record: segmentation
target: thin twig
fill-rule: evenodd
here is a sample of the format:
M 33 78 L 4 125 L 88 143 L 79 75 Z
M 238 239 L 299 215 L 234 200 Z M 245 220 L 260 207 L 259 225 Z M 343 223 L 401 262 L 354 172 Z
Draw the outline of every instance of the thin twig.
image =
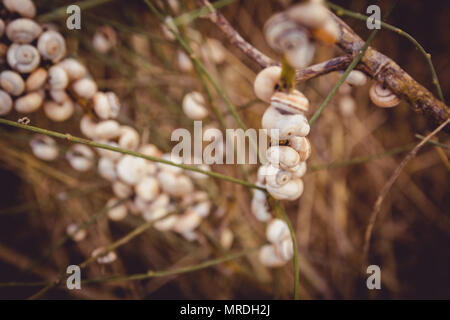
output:
M 382 204 L 384 200 L 388 194 L 393 185 L 399 176 L 402 170 L 406 165 L 430 139 L 440 131 L 450 122 L 450 118 L 449 118 L 432 132 L 428 135 L 405 157 L 389 179 L 385 184 L 382 189 L 376 201 L 373 209 L 370 215 L 369 222 L 365 232 L 364 242 L 363 246 L 362 263 L 362 268 L 367 264 L 368 258 L 368 254 L 370 249 L 370 245 L 373 229 L 378 215 L 381 209 Z

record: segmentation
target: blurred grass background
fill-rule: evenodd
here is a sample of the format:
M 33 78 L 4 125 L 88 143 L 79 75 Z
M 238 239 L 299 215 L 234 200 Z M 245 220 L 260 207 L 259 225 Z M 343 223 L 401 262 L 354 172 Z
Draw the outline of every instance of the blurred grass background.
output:
M 347 115 L 338 107 L 339 95 L 334 98 L 313 128 L 310 137 L 314 153 L 308 164 L 311 172 L 305 176 L 305 192 L 298 202 L 286 203 L 287 211 L 295 226 L 300 252 L 300 297 L 307 299 L 338 298 L 450 298 L 450 211 L 448 150 L 428 145 L 407 166 L 390 192 L 375 226 L 369 262 L 381 266 L 383 290 L 368 292 L 365 279 L 359 271 L 364 232 L 374 203 L 382 187 L 406 153 L 400 153 L 361 163 L 331 168 L 322 165 L 370 155 L 375 155 L 416 142 L 415 134 L 428 132 L 427 122 L 404 102 L 394 109 L 379 109 L 369 101 L 368 84 L 352 91 L 358 108 Z M 48 279 L 89 256 L 94 248 L 111 243 L 132 230 L 141 220 L 132 216 L 124 222 L 116 223 L 101 218 L 89 228 L 88 238 L 81 243 L 67 242 L 47 256 L 47 251 L 65 236 L 65 228 L 72 221 L 85 221 L 101 210 L 112 193 L 109 185 L 94 172 L 77 173 L 63 160 L 48 164 L 34 158 L 28 146 L 29 133 L 2 127 L 0 131 L 0 282 L 30 282 Z M 86 63 L 101 89 L 115 90 L 124 105 L 119 120 L 136 128 L 150 141 L 166 152 L 171 149 L 170 133 L 178 127 L 192 128 L 192 122 L 180 111 L 183 95 L 194 89 L 205 93 L 205 86 L 196 72 L 184 73 L 179 71 L 176 61 L 179 44 L 164 39 L 158 20 L 140 0 L 116 1 L 82 11 L 82 30 L 70 31 L 64 28 L 65 18 L 54 19 L 66 37 L 70 54 Z M 119 261 L 107 266 L 91 265 L 81 273 L 84 279 L 118 274 L 131 274 L 186 266 L 225 255 L 215 244 L 224 228 L 231 228 L 235 237 L 232 249 L 252 248 L 264 243 L 264 226 L 255 220 L 250 211 L 251 194 L 244 187 L 217 180 L 212 180 L 202 187 L 214 194 L 215 212 L 201 226 L 202 237 L 198 243 L 190 243 L 177 235 L 152 229 L 118 249 Z M 80 292 L 55 289 L 46 294 L 45 298 L 138 298 L 157 299 L 170 298 L 205 299 L 292 298 L 292 264 L 276 270 L 269 270 L 260 265 L 255 254 L 245 258 L 186 274 L 146 280 L 85 285 Z M 180 28 L 192 46 L 202 46 L 207 38 L 218 39 L 226 50 L 226 61 L 218 65 L 201 56 L 209 72 L 231 98 L 248 127 L 258 128 L 266 105 L 255 99 L 252 86 L 258 67 L 225 40 L 223 36 L 207 19 L 197 19 Z M 412 34 L 432 56 L 445 97 L 449 97 L 450 89 L 449 29 L 450 3 L 433 1 L 399 1 L 388 22 Z M 265 21 L 274 13 L 297 1 L 271 1 L 240 0 L 228 5 L 220 10 L 240 34 L 261 51 L 277 59 L 265 42 L 262 30 Z M 389 31 L 381 31 L 372 45 L 393 59 L 419 82 L 434 92 L 429 69 L 419 51 L 407 40 Z M 338 74 L 330 74 L 298 86 L 312 102 L 311 115 L 337 80 Z M 118 45 L 106 56 L 93 51 L 91 40 L 97 28 L 108 24 L 118 32 Z M 40 112 L 30 115 L 31 124 L 61 132 L 80 136 L 78 125 L 82 114 L 80 109 L 71 120 L 58 124 L 52 123 Z M 0 287 L 1 298 L 25 298 L 37 291 L 39 287 Z M 238 127 L 218 95 L 209 84 L 210 102 L 224 112 L 227 128 Z M 72 1 L 35 1 L 40 16 Z M 348 9 L 364 13 L 371 1 L 332 1 Z M 338 49 L 318 45 L 314 62 L 319 62 L 339 54 Z M 216 165 L 212 170 L 243 179 L 238 166 Z M 363 39 L 370 33 L 362 21 L 343 18 Z M 194 1 L 181 1 L 180 14 L 195 10 L 199 5 Z M 382 11 L 390 6 L 390 1 L 379 1 Z M 209 124 L 220 127 L 213 112 Z M 441 132 L 440 141 L 448 144 L 448 136 Z M 159 7 L 169 15 L 170 8 L 163 4 Z M 26 270 L 34 261 L 42 262 L 30 270 Z M 16 121 L 20 116 L 13 114 L 7 117 Z M 69 146 L 66 142 L 58 142 L 62 148 Z

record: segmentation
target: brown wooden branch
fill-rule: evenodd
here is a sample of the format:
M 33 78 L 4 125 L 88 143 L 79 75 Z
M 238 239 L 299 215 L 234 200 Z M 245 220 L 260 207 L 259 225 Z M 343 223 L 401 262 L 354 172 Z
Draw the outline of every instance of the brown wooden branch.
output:
M 372 78 L 385 85 L 397 95 L 406 101 L 411 105 L 415 112 L 422 114 L 428 119 L 439 125 L 445 121 L 450 117 L 450 108 L 434 96 L 431 92 L 416 81 L 397 64 L 393 60 L 381 53 L 371 47 L 370 46 L 356 68 L 357 69 L 364 72 Z M 321 75 L 334 71 L 341 70 L 345 70 L 353 58 L 363 46 L 364 42 L 349 26 L 336 16 L 330 12 L 333 18 L 338 23 L 340 31 L 340 37 L 336 44 L 340 48 L 347 54 L 344 56 L 335 58 L 316 65 L 313 65 L 296 72 L 296 82 L 302 82 Z M 243 38 L 239 34 L 231 25 L 221 13 L 212 8 L 209 0 L 199 0 L 200 3 L 211 8 L 211 12 L 208 17 L 224 34 L 228 40 L 262 68 L 272 65 L 279 65 L 279 63 L 268 57 L 255 48 Z M 445 131 L 449 132 L 450 129 L 446 128 Z

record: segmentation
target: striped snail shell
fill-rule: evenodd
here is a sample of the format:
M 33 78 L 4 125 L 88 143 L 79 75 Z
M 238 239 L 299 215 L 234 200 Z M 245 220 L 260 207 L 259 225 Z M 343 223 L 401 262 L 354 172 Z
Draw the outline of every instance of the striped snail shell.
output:
M 14 43 L 9 48 L 7 54 L 7 60 L 9 65 L 14 69 L 21 73 L 29 73 L 36 69 L 40 62 L 40 55 L 38 51 L 34 46 L 27 44 L 22 45 Z
M 24 18 L 19 18 L 9 23 L 6 27 L 6 34 L 9 39 L 14 43 L 21 44 L 27 44 L 32 42 L 42 33 L 42 28 L 34 21 L 30 19 Z
M 400 98 L 394 94 L 391 90 L 383 86 L 382 84 L 378 83 L 374 83 L 371 87 L 369 93 L 370 98 L 374 104 L 380 107 L 387 108 L 393 107 L 399 104 L 400 102 Z
M 308 111 L 309 107 L 309 101 L 304 94 L 299 91 L 295 89 L 288 92 L 288 93 L 280 91 L 275 92 L 272 96 L 270 101 L 272 106 L 279 110 L 283 114 L 303 114 Z

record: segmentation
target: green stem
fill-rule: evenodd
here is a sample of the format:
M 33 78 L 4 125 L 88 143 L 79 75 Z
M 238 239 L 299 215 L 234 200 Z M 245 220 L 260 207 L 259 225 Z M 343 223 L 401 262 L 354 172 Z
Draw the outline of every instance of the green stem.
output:
M 47 135 L 56 138 L 66 140 L 70 142 L 84 144 L 96 148 L 106 149 L 124 154 L 130 155 L 152 161 L 162 163 L 181 168 L 183 169 L 200 173 L 207 175 L 211 177 L 224 180 L 251 188 L 259 189 L 265 192 L 265 188 L 260 187 L 245 181 L 218 173 L 210 171 L 206 171 L 193 166 L 182 164 L 178 164 L 171 161 L 156 157 L 146 155 L 136 152 L 108 145 L 66 134 L 61 133 L 32 126 L 20 124 L 16 122 L 0 118 L 0 124 L 3 124 L 31 131 L 37 133 Z
M 415 47 L 418 48 L 426 60 L 431 72 L 432 76 L 432 81 L 436 88 L 439 97 L 442 102 L 444 102 L 444 98 L 443 95 L 438 78 L 438 77 L 431 59 L 431 54 L 427 53 L 420 43 L 409 34 L 401 29 L 384 22 L 375 19 L 376 22 L 380 22 L 381 26 L 387 29 L 395 32 L 400 35 L 405 37 L 414 44 Z M 346 9 L 332 3 L 328 2 L 327 4 L 334 10 L 335 10 L 338 16 L 346 16 L 358 19 L 363 21 L 367 21 L 368 17 L 362 14 L 357 13 Z

